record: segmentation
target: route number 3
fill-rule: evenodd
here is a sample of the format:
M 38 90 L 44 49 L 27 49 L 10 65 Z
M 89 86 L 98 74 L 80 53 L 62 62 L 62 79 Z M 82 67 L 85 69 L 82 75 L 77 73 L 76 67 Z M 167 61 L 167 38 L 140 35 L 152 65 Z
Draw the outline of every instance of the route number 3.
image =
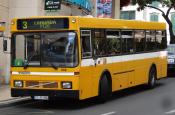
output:
M 27 21 L 23 21 L 22 25 L 23 23 L 23 29 L 27 29 L 28 28 L 28 24 Z

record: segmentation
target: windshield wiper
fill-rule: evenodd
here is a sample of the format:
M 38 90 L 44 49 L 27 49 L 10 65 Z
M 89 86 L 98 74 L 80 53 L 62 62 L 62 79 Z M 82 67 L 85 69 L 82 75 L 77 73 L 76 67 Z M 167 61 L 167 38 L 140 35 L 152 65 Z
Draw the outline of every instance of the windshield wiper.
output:
M 49 62 L 52 67 L 56 70 L 59 68 L 54 64 L 55 63 L 50 62 Z
M 35 55 L 36 57 L 37 51 L 36 51 L 29 55 L 29 58 L 24 61 L 24 69 L 28 69 L 27 68 L 30 62 L 29 60 L 31 60 Z
M 27 60 L 25 60 L 24 63 L 24 69 L 28 69 L 27 68 L 29 64 L 29 61 Z

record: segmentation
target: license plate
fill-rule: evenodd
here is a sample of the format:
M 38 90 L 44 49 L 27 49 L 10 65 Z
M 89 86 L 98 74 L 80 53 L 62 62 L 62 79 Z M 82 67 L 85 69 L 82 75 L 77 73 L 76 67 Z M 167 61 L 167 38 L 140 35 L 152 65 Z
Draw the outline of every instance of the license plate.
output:
M 48 100 L 49 99 L 48 96 L 34 96 L 34 99 L 37 100 Z
M 171 64 L 175 63 L 174 62 L 174 59 L 168 59 L 168 63 Z

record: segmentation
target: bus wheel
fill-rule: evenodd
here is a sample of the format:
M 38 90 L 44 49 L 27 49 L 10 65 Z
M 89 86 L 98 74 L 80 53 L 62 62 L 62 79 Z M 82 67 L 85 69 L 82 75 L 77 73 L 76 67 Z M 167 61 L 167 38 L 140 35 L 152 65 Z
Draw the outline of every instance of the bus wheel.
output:
M 99 85 L 99 94 L 98 98 L 100 103 L 103 103 L 107 101 L 111 95 L 111 91 L 109 82 L 108 81 L 107 76 L 104 74 L 101 79 Z
M 156 68 L 155 67 L 151 67 L 150 71 L 149 72 L 148 86 L 149 89 L 150 87 L 150 89 L 155 87 L 156 83 L 156 77 L 157 73 L 156 72 Z

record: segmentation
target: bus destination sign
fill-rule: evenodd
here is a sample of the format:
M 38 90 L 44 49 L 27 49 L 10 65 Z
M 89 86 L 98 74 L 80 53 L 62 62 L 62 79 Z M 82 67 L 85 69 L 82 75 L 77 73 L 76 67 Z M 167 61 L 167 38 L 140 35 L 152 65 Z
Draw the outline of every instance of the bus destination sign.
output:
M 41 19 L 21 19 L 17 20 L 17 29 L 20 30 L 53 30 L 64 29 L 68 29 L 69 27 L 69 22 L 68 18 L 43 18 Z

